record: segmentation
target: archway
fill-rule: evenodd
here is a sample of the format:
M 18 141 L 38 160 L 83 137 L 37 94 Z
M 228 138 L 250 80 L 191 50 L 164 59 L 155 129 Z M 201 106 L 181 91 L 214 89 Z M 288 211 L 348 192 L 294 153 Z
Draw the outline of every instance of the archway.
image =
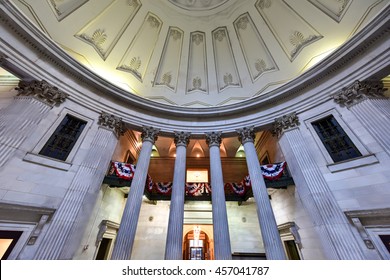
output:
M 209 237 L 208 230 L 204 227 L 210 227 L 210 225 L 186 225 L 187 229 L 183 232 L 185 232 L 183 240 L 183 260 L 214 260 L 214 251 L 212 239 Z M 189 227 L 192 229 L 187 228 Z

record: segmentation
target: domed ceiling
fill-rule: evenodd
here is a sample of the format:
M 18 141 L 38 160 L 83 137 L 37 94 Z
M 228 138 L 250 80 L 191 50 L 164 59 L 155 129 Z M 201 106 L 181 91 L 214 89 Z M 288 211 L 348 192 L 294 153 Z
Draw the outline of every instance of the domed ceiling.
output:
M 73 57 L 82 64 L 117 86 L 129 92 L 157 102 L 187 107 L 200 107 L 221 106 L 264 95 L 295 78 L 332 52 L 364 27 L 390 0 L 365 0 L 109 0 L 12 0 L 39 28 Z

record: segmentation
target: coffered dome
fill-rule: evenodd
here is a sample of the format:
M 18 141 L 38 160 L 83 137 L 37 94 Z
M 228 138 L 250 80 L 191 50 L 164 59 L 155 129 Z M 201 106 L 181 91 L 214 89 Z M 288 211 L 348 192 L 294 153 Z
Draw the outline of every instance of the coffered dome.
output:
M 252 98 L 261 98 L 281 86 L 293 80 L 334 51 L 363 28 L 389 1 L 365 0 L 337 0 L 332 1 L 316 0 L 162 0 L 114 0 L 110 1 L 82 0 L 19 1 L 13 0 L 15 4 L 44 32 L 79 62 L 113 84 L 127 91 L 129 95 L 134 94 L 161 103 L 186 107 L 203 108 L 231 104 Z

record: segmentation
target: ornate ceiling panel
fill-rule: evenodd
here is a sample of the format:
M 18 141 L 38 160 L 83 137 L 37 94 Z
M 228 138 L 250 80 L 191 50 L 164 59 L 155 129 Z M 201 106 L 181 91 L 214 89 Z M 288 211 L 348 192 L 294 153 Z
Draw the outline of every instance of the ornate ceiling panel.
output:
M 198 108 L 231 104 L 257 96 L 262 96 L 297 77 L 343 44 L 374 17 L 390 0 L 116 0 L 105 1 L 93 0 L 10 0 L 40 29 L 83 65 L 128 92 L 161 103 Z
M 136 0 L 125 1 L 118 0 L 114 1 L 108 6 L 96 17 L 91 21 L 81 30 L 75 35 L 77 37 L 89 44 L 93 46 L 100 56 L 105 60 L 122 35 L 141 6 L 140 2 Z M 115 14 L 115 19 L 111 18 Z
M 189 58 L 188 61 L 187 86 L 187 93 L 199 92 L 204 93 L 208 93 L 208 83 L 207 64 L 206 47 L 206 43 L 205 34 L 202 32 L 192 32 L 190 36 Z
M 180 64 L 184 33 L 179 28 L 171 27 L 168 32 L 163 51 L 156 76 L 155 75 L 154 86 L 165 86 L 175 92 L 177 87 Z
M 128 49 L 119 64 L 117 68 L 119 70 L 126 71 L 132 74 L 142 82 L 148 66 L 151 57 L 155 48 L 158 39 L 162 24 L 161 20 L 156 16 L 148 12 L 141 27 L 131 43 L 130 44 Z
M 215 65 L 217 78 L 218 90 L 220 92 L 230 87 L 240 87 L 241 84 L 236 65 L 227 29 L 226 27 L 220 27 L 212 32 L 214 51 Z
M 244 55 L 245 61 L 253 82 L 262 75 L 267 72 L 272 71 L 279 70 L 270 52 L 264 42 L 257 28 L 250 17 L 249 13 L 245 13 L 245 14 L 239 17 L 234 23 L 234 25 L 241 48 Z
M 206 10 L 213 9 L 230 0 L 168 0 L 168 1 L 177 6 L 184 9 L 191 10 Z

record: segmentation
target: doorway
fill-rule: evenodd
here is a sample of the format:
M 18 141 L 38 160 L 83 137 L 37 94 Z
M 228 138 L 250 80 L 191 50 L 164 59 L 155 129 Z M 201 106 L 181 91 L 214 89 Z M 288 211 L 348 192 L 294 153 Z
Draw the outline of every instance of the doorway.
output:
M 214 258 L 212 241 L 209 235 L 206 231 L 210 225 L 192 225 L 191 224 L 192 229 L 188 230 L 189 229 L 185 230 L 186 234 L 184 235 L 183 242 L 183 260 L 213 260 Z M 185 225 L 187 228 L 191 225 Z
M 23 232 L 24 231 L 7 231 L 1 230 L 0 233 L 0 259 L 3 260 L 9 259 L 8 258 L 18 241 Z

